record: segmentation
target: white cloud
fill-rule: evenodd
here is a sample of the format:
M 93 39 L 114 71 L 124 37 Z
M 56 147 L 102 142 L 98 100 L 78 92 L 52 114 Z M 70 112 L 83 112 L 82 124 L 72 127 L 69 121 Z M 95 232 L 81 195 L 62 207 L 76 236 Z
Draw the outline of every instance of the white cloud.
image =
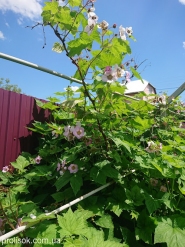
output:
M 2 31 L 0 31 L 0 39 L 4 40 L 5 38 L 5 37 Z
M 17 23 L 20 25 L 22 25 L 23 21 L 23 17 L 22 19 L 21 17 L 17 19 Z
M 30 1 L 24 0 L 0 0 L 0 11 L 4 12 L 8 11 L 12 11 L 17 14 L 21 15 L 22 17 L 26 17 L 32 20 L 37 20 L 41 17 L 40 16 L 42 9 L 41 0 L 28 0 Z
M 80 88 L 77 86 L 70 86 L 70 89 L 74 92 Z M 67 88 L 64 88 L 65 91 L 67 91 Z
M 179 0 L 179 2 L 185 5 L 185 0 Z
M 183 47 L 185 50 L 185 42 L 183 42 Z
M 6 21 L 5 25 L 8 27 L 9 27 L 9 25 Z

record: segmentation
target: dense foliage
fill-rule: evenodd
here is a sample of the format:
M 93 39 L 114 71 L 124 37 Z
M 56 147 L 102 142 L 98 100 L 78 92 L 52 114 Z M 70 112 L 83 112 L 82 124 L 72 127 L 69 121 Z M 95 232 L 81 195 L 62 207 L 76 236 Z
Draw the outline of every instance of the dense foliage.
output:
M 15 84 L 10 84 L 10 80 L 9 79 L 5 79 L 4 81 L 4 78 L 0 78 L 0 88 L 10 91 L 17 92 L 17 93 L 21 93 L 22 90 Z
M 12 165 L 14 169 L 5 166 L 0 174 L 1 183 L 0 188 L 0 230 L 2 235 L 24 224 L 29 228 L 15 237 L 19 238 L 47 239 L 48 243 L 22 244 L 17 242 L 16 246 L 29 246 L 100 247 L 130 247 L 153 246 L 184 247 L 185 233 L 185 159 L 184 155 L 185 147 L 185 131 L 183 121 L 184 106 L 176 99 L 169 105 L 164 103 L 160 98 L 154 103 L 142 100 L 134 100 L 124 95 L 125 86 L 133 75 L 142 80 L 133 60 L 125 61 L 126 55 L 132 53 L 127 39 L 132 38 L 132 28 L 117 27 L 114 23 L 111 29 L 106 21 L 99 22 L 94 9 L 94 1 L 69 0 L 60 6 L 57 1 L 47 2 L 42 13 L 44 26 L 50 26 L 59 40 L 53 45 L 53 50 L 65 53 L 77 69 L 74 78 L 81 80 L 80 88 L 68 87 L 64 93 L 56 92 L 56 98 L 50 98 L 50 102 L 44 103 L 37 101 L 38 105 L 44 109 L 49 109 L 51 113 L 50 121 L 45 123 L 35 122 L 32 131 L 40 133 L 41 137 L 37 155 L 33 156 L 27 153 L 20 155 Z M 58 214 L 51 214 L 47 213 L 109 182 L 113 182 L 109 186 Z M 92 78 L 92 83 L 86 83 L 87 76 Z M 66 99 L 60 102 L 60 96 Z M 7 247 L 11 244 L 3 244 Z

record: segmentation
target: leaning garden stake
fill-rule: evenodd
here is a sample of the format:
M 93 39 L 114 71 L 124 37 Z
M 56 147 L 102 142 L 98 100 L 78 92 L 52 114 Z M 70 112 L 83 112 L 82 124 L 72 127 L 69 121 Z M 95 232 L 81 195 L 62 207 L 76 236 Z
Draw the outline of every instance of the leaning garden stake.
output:
M 47 239 L 47 247 L 52 246 L 55 241 L 64 247 L 90 247 L 94 246 L 107 247 L 136 247 L 151 246 L 184 247 L 185 237 L 185 134 L 184 117 L 185 105 L 175 97 L 184 90 L 184 85 L 175 93 L 174 100 L 163 101 L 161 96 L 156 96 L 156 101 L 152 103 L 127 97 L 124 94 L 127 84 L 134 77 L 142 81 L 141 75 L 137 70 L 141 67 L 131 58 L 127 59 L 127 55 L 131 54 L 130 42 L 134 40 L 132 27 L 125 27 L 114 23 L 110 24 L 96 15 L 95 10 L 95 0 L 75 0 L 57 1 L 53 0 L 45 3 L 42 14 L 43 22 L 35 25 L 50 28 L 57 40 L 52 50 L 60 53 L 63 58 L 67 57 L 76 68 L 76 72 L 72 78 L 62 75 L 58 76 L 71 81 L 80 82 L 79 87 L 75 93 L 69 85 L 66 92 L 59 92 L 46 103 L 36 100 L 39 107 L 50 110 L 50 119 L 44 123 L 35 121 L 29 129 L 39 134 L 39 142 L 35 154 L 23 153 L 9 166 L 4 166 L 0 174 L 0 233 L 3 246 L 9 247 L 7 240 L 15 241 L 17 247 L 22 247 L 23 239 Z M 16 62 L 57 75 L 57 73 L 15 58 L 7 57 L 11 61 Z M 32 240 L 29 246 L 37 247 L 42 246 Z M 7 59 L 6 55 L 1 54 L 1 58 Z M 61 95 L 65 100 L 60 102 Z M 87 84 L 87 79 L 92 82 Z
M 47 216 L 57 214 L 62 211 L 81 201 L 85 199 L 90 196 L 91 196 L 99 191 L 100 191 L 109 186 L 114 182 L 110 182 L 100 187 L 99 188 L 92 191 L 85 195 L 81 196 L 81 197 L 76 199 L 65 205 L 60 207 L 61 208 L 56 209 L 51 212 L 47 213 L 44 214 Z M 32 227 L 40 222 L 40 219 L 34 222 L 34 219 L 31 223 L 31 224 L 20 226 L 8 233 L 1 236 L 0 237 L 0 242 L 2 242 L 11 237 L 16 235 L 21 232 L 22 232 L 30 227 Z M 45 220 L 48 218 L 46 217 L 43 219 Z M 48 219 L 50 219 L 49 216 Z
M 37 70 L 41 70 L 40 71 L 48 73 L 55 76 L 60 77 L 67 80 L 81 84 L 81 81 L 75 78 L 70 77 L 55 71 L 49 69 L 33 63 L 17 58 L 3 53 L 0 53 L 0 58 L 11 61 L 11 62 L 15 62 L 23 65 L 26 66 L 33 68 Z

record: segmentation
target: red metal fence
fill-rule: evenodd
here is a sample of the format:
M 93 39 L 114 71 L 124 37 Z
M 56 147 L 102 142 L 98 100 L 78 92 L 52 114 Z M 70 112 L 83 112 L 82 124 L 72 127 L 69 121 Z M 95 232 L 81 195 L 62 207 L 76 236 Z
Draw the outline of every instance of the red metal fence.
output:
M 22 151 L 29 152 L 33 154 L 38 143 L 37 134 L 32 132 L 27 129 L 27 127 L 31 127 L 34 120 L 39 121 L 45 121 L 49 115 L 49 112 L 39 108 L 36 104 L 35 98 L 21 94 L 20 94 L 2 89 L 0 89 L 0 170 L 2 167 L 10 164 L 10 162 L 14 161 Z

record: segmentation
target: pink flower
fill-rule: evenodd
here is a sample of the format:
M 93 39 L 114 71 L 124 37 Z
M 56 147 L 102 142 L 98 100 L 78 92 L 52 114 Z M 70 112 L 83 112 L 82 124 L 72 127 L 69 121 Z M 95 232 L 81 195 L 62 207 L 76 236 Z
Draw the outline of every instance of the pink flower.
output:
M 117 64 L 114 66 L 114 70 L 118 78 L 123 77 L 124 76 L 126 72 L 125 73 L 124 69 L 120 68 Z
M 107 66 L 105 69 L 105 72 L 111 73 L 112 69 L 112 67 L 111 66 Z
M 131 36 L 133 32 L 132 27 L 127 27 L 125 31 L 126 31 L 126 34 L 130 37 Z
M 65 130 L 63 134 L 63 135 L 67 137 L 68 136 L 70 132 L 71 126 L 65 126 L 64 129 Z
M 125 77 L 127 82 L 131 81 L 130 80 L 130 72 L 129 71 L 125 71 L 126 76 Z
M 148 144 L 148 146 L 145 150 L 150 153 L 152 153 L 162 150 L 162 143 L 157 144 L 152 141 L 149 141 Z
M 57 170 L 58 172 L 61 168 L 61 164 L 59 162 L 57 165 Z
M 43 159 L 38 155 L 35 159 L 36 164 L 40 164 L 40 161 Z
M 66 136 L 68 141 L 70 141 L 74 139 L 74 137 L 72 133 L 74 128 L 73 126 L 65 126 L 64 129 L 65 130 L 63 134 L 65 136 Z
M 79 139 L 85 135 L 84 130 L 83 126 L 82 128 L 81 125 L 82 124 L 78 123 L 77 124 L 73 129 L 73 135 L 77 137 Z
M 117 77 L 117 73 L 113 70 L 111 68 L 111 71 L 105 71 L 104 75 L 102 75 L 102 80 L 103 82 L 107 82 L 111 83 L 117 80 L 118 78 Z
M 66 161 L 64 160 L 63 159 L 62 163 L 58 163 L 57 166 L 57 171 L 59 171 L 60 175 L 63 175 L 64 173 L 67 169 L 68 168 L 64 165 L 66 165 Z
M 98 26 L 98 28 L 101 28 L 102 30 L 106 30 L 108 27 L 109 26 L 108 21 L 107 23 L 104 19 Z
M 3 173 L 5 173 L 9 171 L 9 167 L 8 166 L 4 166 L 2 170 Z
M 78 172 L 78 165 L 74 164 L 71 164 L 68 168 L 68 170 L 71 172 L 69 173 L 74 173 Z
M 88 15 L 88 24 L 85 28 L 84 31 L 88 33 L 90 35 L 93 29 L 97 23 L 98 19 L 98 16 L 93 12 L 89 12 Z
M 124 27 L 122 27 L 122 24 L 119 28 L 119 31 L 120 37 L 122 40 L 126 40 L 126 31 Z

